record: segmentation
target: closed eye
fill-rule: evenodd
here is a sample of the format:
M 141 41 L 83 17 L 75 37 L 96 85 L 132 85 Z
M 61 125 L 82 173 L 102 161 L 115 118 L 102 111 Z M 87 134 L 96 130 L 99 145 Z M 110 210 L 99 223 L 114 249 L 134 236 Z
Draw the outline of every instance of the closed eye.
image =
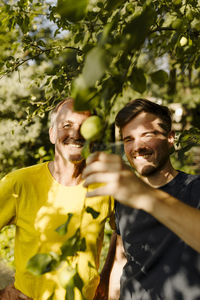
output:
M 150 132 L 152 133 L 146 133 L 145 136 L 148 137 L 152 137 L 156 135 L 157 134 Z
M 131 138 L 126 138 L 122 140 L 124 141 L 122 142 L 127 143 L 133 141 L 133 139 Z
M 143 136 L 148 137 L 153 137 L 159 134 L 159 132 L 157 131 L 152 131 L 150 132 L 145 132 L 143 135 Z
M 71 127 L 71 123 L 67 123 L 63 125 L 63 128 L 70 128 Z

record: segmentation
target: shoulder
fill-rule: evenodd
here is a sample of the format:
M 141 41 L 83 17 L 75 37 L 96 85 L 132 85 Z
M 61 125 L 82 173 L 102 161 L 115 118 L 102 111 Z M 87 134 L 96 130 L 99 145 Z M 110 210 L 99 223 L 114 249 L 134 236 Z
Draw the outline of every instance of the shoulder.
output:
M 11 172 L 5 176 L 2 180 L 3 181 L 10 181 L 14 182 L 23 180 L 28 179 L 30 179 L 30 177 L 35 175 L 38 176 L 40 172 L 42 172 L 46 167 L 48 163 L 46 162 L 44 163 L 35 165 L 19 169 Z
M 177 177 L 177 180 L 185 184 L 186 185 L 196 184 L 200 184 L 200 175 L 194 175 L 185 173 L 181 171 L 179 171 L 179 173 Z
M 200 201 L 200 176 L 198 175 L 194 175 L 185 173 L 181 171 L 178 171 L 178 173 L 176 177 L 171 181 L 164 186 L 160 187 L 160 189 L 166 192 L 176 198 L 188 204 L 196 206 Z
M 186 187 L 186 191 L 185 196 L 187 197 L 186 202 L 187 202 L 193 206 L 198 207 L 200 204 L 200 175 L 194 175 L 181 172 L 182 181 L 182 185 Z

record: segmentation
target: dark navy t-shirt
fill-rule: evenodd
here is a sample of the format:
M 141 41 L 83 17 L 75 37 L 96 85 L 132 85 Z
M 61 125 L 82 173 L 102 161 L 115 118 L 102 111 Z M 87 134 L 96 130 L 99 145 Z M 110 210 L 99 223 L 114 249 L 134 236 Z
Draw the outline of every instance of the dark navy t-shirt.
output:
M 116 219 L 117 233 L 121 235 L 127 259 L 127 263 L 124 267 L 120 284 L 120 300 L 156 300 L 160 299 L 165 300 L 200 300 L 200 254 L 187 245 L 177 236 L 153 217 L 147 213 L 141 210 L 137 210 L 123 205 L 116 201 L 115 207 L 116 211 Z M 194 207 L 200 208 L 200 176 L 186 174 L 180 171 L 177 176 L 172 181 L 160 188 L 162 190 L 184 202 Z

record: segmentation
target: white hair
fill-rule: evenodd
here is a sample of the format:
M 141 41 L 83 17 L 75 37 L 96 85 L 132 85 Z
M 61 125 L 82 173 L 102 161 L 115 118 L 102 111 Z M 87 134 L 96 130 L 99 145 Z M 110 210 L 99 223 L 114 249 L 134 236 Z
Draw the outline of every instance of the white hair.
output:
M 64 104 L 69 101 L 74 101 L 73 98 L 69 97 L 59 102 L 51 111 L 49 116 L 50 122 L 50 127 L 52 127 L 53 129 L 54 126 L 58 111 L 60 107 Z

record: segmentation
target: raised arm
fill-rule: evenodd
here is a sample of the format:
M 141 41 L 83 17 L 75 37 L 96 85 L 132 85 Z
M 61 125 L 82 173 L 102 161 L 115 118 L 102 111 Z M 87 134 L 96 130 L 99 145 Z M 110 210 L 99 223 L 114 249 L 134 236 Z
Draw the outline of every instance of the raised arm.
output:
M 160 190 L 157 190 L 147 185 L 140 179 L 129 169 L 124 165 L 121 159 L 118 155 L 103 153 L 94 153 L 88 158 L 86 167 L 83 174 L 85 180 L 84 184 L 86 187 L 92 183 L 104 183 L 104 185 L 99 188 L 92 191 L 87 194 L 88 197 L 103 195 L 110 195 L 123 204 L 137 209 L 141 209 L 150 214 L 162 223 L 181 238 L 186 243 L 200 253 L 200 211 L 197 209 L 187 205 L 166 193 Z

